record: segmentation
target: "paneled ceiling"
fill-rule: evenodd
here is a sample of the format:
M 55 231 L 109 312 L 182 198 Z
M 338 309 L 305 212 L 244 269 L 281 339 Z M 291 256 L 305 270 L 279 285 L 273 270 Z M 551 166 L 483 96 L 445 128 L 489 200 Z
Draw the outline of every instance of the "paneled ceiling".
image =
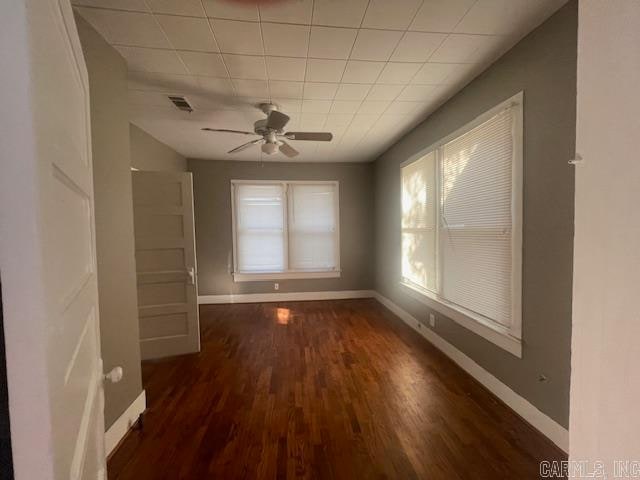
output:
M 302 153 L 295 161 L 370 161 L 422 120 L 557 9 L 567 0 L 286 0 L 259 4 L 226 0 L 72 0 L 78 12 L 128 61 L 130 121 L 189 158 L 253 160 L 289 160 L 280 153 L 268 157 L 257 146 L 229 156 L 226 151 L 247 141 L 244 135 L 201 132 L 202 127 L 253 130 L 253 122 L 265 117 L 254 105 L 271 101 L 292 118 L 286 130 L 330 131 L 335 139 L 329 143 L 294 141 L 290 143 Z M 168 100 L 167 95 L 184 95 L 195 109 L 192 113 L 181 112 Z

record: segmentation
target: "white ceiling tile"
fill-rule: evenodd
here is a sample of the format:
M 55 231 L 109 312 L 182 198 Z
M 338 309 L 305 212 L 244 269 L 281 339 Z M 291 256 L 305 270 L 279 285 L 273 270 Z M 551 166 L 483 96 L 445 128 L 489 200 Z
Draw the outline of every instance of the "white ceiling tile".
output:
M 337 100 L 364 100 L 368 93 L 372 85 L 366 84 L 350 84 L 342 83 L 339 87 L 334 98 Z
M 329 113 L 330 108 L 332 104 L 332 100 L 309 100 L 306 99 L 302 101 L 301 112 L 320 113 Z
M 263 53 L 260 25 L 257 23 L 228 20 L 212 19 L 211 21 L 216 39 L 220 50 L 225 53 L 230 53 L 256 55 L 262 55 Z
M 203 1 L 207 16 L 224 19 L 238 20 L 257 21 L 259 20 L 258 9 L 256 5 L 249 3 L 231 2 L 227 0 L 205 0 Z
M 265 53 L 268 55 L 298 57 L 305 57 L 307 53 L 310 27 L 301 25 L 292 25 L 268 23 L 262 23 L 262 32 L 264 43 Z
M 338 88 L 338 84 L 332 83 L 324 83 L 304 82 L 304 98 L 306 99 L 329 100 L 333 99 Z
M 432 54 L 440 45 L 447 35 L 439 33 L 416 32 L 406 32 L 397 46 L 391 58 L 392 61 L 407 62 L 426 62 Z
M 171 47 L 159 25 L 151 14 L 106 10 L 106 17 L 108 24 L 110 39 L 111 42 L 122 45 L 155 48 L 169 48 Z
M 359 143 L 360 143 L 367 133 L 368 129 L 364 128 L 360 128 L 352 123 L 348 130 L 345 133 L 342 138 L 341 147 L 345 147 L 349 146 L 354 147 Z
M 335 113 L 354 114 L 358 109 L 361 103 L 360 101 L 340 100 L 334 100 L 330 112 Z
M 357 113 L 354 117 L 353 121 L 350 125 L 350 130 L 353 131 L 358 130 L 362 130 L 366 131 L 370 129 L 377 121 L 379 119 L 379 115 L 373 114 Z
M 140 71 L 164 73 L 183 74 L 189 73 L 175 51 L 133 47 L 115 47 L 125 59 L 130 71 Z
M 192 106 L 194 110 L 192 113 L 203 116 L 209 114 L 204 112 L 226 110 L 225 106 L 220 105 L 225 101 L 222 97 L 216 94 L 210 93 L 204 94 L 190 94 L 185 97 Z
M 494 34 L 499 35 L 509 35 L 517 32 L 528 31 L 536 26 L 565 2 L 560 0 L 541 0 L 533 2 L 529 0 L 478 0 L 471 8 L 456 27 L 454 32 L 461 33 Z
M 440 63 L 425 63 L 413 78 L 411 83 L 416 84 L 438 85 L 449 84 L 452 80 L 448 80 L 455 72 L 460 71 L 461 67 L 466 67 L 466 64 Z
M 436 32 L 451 32 L 456 25 L 463 17 L 469 8 L 474 4 L 475 0 L 425 0 L 410 27 L 410 30 L 414 30 Z
M 327 117 L 327 126 L 331 127 L 331 128 L 334 133 L 342 129 L 338 128 L 340 127 L 346 126 L 350 124 L 354 116 L 353 114 L 349 113 L 330 113 Z
M 260 56 L 236 55 L 224 54 L 223 57 L 229 72 L 230 77 L 234 78 L 253 79 L 266 79 L 267 77 L 264 57 Z
M 496 38 L 501 38 L 485 35 L 451 34 L 445 40 L 439 48 L 434 52 L 429 61 L 443 63 L 477 63 L 480 59 L 475 56 L 483 51 L 489 46 L 496 42 Z
M 307 25 L 311 23 L 311 19 L 313 0 L 295 0 L 286 2 L 264 2 L 259 6 L 261 22 L 274 22 L 304 24 Z
M 267 66 L 268 78 L 274 80 L 280 80 L 303 81 L 305 77 L 306 60 L 304 58 L 282 57 L 268 57 L 265 57 Z
M 346 68 L 342 80 L 343 82 L 352 83 L 374 83 L 385 65 L 385 62 L 360 61 L 356 60 L 348 60 Z
M 175 49 L 182 50 L 191 50 L 211 52 L 217 52 L 218 48 L 214 39 L 207 19 L 168 15 L 156 15 L 158 21 Z
M 400 93 L 404 89 L 403 85 L 387 85 L 377 84 L 372 87 L 367 97 L 368 100 L 385 101 L 390 101 L 395 99 Z
M 358 111 L 358 113 L 369 114 L 380 114 L 385 111 L 388 106 L 390 105 L 391 101 L 386 101 L 370 100 L 368 99 L 363 102 Z
M 383 70 L 376 83 L 393 84 L 407 84 L 421 67 L 421 64 L 417 63 L 409 63 L 389 62 Z
M 221 96 L 224 97 L 233 95 L 233 88 L 230 80 L 226 78 L 220 78 L 204 76 L 194 76 L 194 78 L 200 91 L 209 95 Z
M 199 128 L 206 125 L 246 130 L 263 115 L 254 106 L 270 99 L 291 117 L 288 130 L 322 130 L 334 133 L 334 142 L 291 142 L 301 152 L 300 161 L 368 161 L 411 129 L 532 28 L 559 7 L 563 0 L 388 0 L 367 0 L 290 0 L 286 5 L 262 6 L 262 19 L 257 6 L 219 0 L 73 0 L 73 4 L 93 6 L 76 9 L 126 58 L 129 66 L 129 85 L 130 120 L 189 157 L 245 160 L 262 158 L 259 147 L 231 156 L 225 152 L 243 142 L 234 135 L 203 135 Z M 178 111 L 166 98 L 168 94 L 184 95 L 196 109 L 191 115 Z M 409 13 L 418 3 L 422 5 L 406 33 Z M 157 46 L 153 48 L 126 48 L 126 44 Z M 285 160 L 284 156 L 264 157 L 264 161 Z M 260 21 L 265 22 L 264 46 Z M 209 15 L 211 28 L 204 16 Z
M 323 128 L 326 121 L 327 115 L 320 113 L 315 113 L 303 112 L 301 115 L 300 127 L 305 128 L 314 129 L 318 129 Z M 300 150 L 304 147 L 298 142 L 295 143 L 295 148 Z M 309 145 L 307 143 L 303 145 Z
M 196 17 L 205 17 L 205 13 L 202 7 L 202 2 L 199 0 L 147 0 L 148 5 L 154 13 L 177 15 Z
M 393 128 L 397 130 L 402 129 L 401 125 L 407 122 L 407 117 L 402 114 L 382 114 L 376 126 L 376 128 L 388 129 Z
M 341 0 L 315 0 L 313 18 L 313 23 L 319 25 L 349 27 L 360 27 L 369 0 L 351 0 L 347 1 Z
M 278 81 L 270 80 L 269 84 L 272 97 L 284 98 L 299 99 L 303 98 L 303 88 L 304 84 L 302 82 L 282 81 Z
M 423 0 L 370 0 L 364 19 L 362 26 L 370 28 L 389 29 L 403 30 L 407 28 L 421 4 Z
M 311 58 L 307 60 L 306 75 L 306 80 L 314 82 L 340 82 L 346 65 L 346 60 L 315 59 Z
M 482 64 L 455 64 L 455 68 L 447 77 L 442 87 L 443 94 L 446 94 L 448 98 L 456 93 L 463 88 L 466 84 L 485 70 L 486 65 Z
M 163 73 L 155 73 L 132 71 L 128 71 L 128 88 L 136 90 L 157 91 L 163 92 L 170 91 L 177 93 L 184 93 L 188 91 L 195 91 L 198 87 L 194 76 L 183 74 L 183 75 Z
M 399 101 L 395 101 L 391 103 L 385 113 L 386 114 L 410 114 L 416 111 L 423 104 L 419 102 Z
M 350 59 L 363 60 L 387 61 L 390 57 L 404 32 L 397 31 L 381 30 L 370 30 L 362 29 L 358 31 L 357 37 Z
M 413 101 L 411 102 L 427 101 L 431 99 L 435 95 L 439 88 L 435 86 L 425 85 L 407 85 L 404 89 L 400 95 L 398 96 L 397 100 L 402 101 Z
M 274 98 L 272 92 L 272 102 L 276 104 L 280 108 L 278 109 L 288 115 L 292 115 L 301 111 L 302 104 L 302 100 L 297 99 L 285 98 Z M 290 128 L 289 126 L 286 128 Z
M 179 53 L 189 72 L 195 75 L 205 75 L 223 77 L 227 77 L 228 75 L 222 59 L 222 55 L 215 53 L 207 53 L 183 51 Z
M 144 0 L 72 0 L 72 5 L 77 5 L 97 7 L 121 10 L 144 12 L 148 12 L 149 10 Z
M 325 128 L 328 130 L 330 130 L 334 137 L 331 143 L 335 146 L 340 142 L 342 136 L 347 129 L 354 115 L 355 114 L 342 114 L 330 113 L 327 117 Z
M 481 41 L 478 42 L 478 47 L 471 57 L 470 61 L 474 63 L 488 65 L 505 53 L 514 44 L 509 40 L 513 37 L 501 36 L 483 35 Z
M 266 101 L 269 97 L 269 90 L 267 81 L 261 80 L 237 79 L 232 79 L 231 81 L 238 96 L 264 98 Z
M 353 46 L 358 31 L 354 29 L 312 26 L 311 33 L 308 56 L 316 58 L 341 59 L 347 59 Z

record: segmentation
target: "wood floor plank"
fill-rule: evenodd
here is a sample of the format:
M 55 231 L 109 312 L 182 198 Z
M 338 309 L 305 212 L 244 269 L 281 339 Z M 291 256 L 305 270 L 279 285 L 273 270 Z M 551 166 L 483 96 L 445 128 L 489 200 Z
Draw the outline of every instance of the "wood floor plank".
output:
M 143 363 L 143 381 L 149 403 L 143 431 L 133 431 L 108 461 L 109 480 L 150 479 L 346 479 L 537 479 L 540 460 L 564 460 L 566 456 L 456 365 L 373 299 L 347 300 L 201 306 L 202 349 L 201 353 Z

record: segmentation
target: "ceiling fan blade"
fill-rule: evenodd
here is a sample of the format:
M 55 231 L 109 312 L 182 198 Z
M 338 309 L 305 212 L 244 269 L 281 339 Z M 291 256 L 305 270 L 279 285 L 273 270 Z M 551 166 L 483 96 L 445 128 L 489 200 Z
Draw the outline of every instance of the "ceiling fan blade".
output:
M 204 131 L 216 132 L 231 133 L 241 134 L 250 135 L 256 135 L 256 133 L 254 132 L 242 131 L 226 129 L 215 129 L 206 127 L 201 129 Z
M 258 139 L 248 142 L 233 149 L 227 152 L 229 154 L 238 152 L 248 148 L 254 145 L 265 141 L 264 140 L 263 138 L 258 138 Z
M 286 132 L 284 135 L 287 139 L 292 140 L 323 141 L 331 141 L 333 137 L 332 133 L 324 132 Z
M 299 152 L 292 147 L 287 143 L 283 141 L 282 140 L 279 146 L 280 152 L 284 154 L 286 156 L 290 158 L 294 157 L 300 154 L 299 153 Z
M 283 113 L 276 110 L 272 110 L 268 115 L 267 120 L 266 127 L 270 129 L 278 130 L 282 130 L 289 121 L 290 117 Z

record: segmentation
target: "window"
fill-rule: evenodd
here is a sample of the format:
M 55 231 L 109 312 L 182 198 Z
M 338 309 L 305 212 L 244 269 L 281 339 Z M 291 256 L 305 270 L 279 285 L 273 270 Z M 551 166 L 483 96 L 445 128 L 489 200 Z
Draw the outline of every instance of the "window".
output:
M 522 94 L 518 94 L 430 148 L 418 158 L 403 165 L 401 170 L 402 192 L 402 282 L 431 300 L 426 302 L 444 314 L 517 354 L 520 349 L 521 324 L 520 301 L 521 292 L 522 130 Z
M 234 267 L 234 281 L 245 281 L 278 279 L 339 277 L 339 245 L 338 182 L 234 181 L 232 185 Z

